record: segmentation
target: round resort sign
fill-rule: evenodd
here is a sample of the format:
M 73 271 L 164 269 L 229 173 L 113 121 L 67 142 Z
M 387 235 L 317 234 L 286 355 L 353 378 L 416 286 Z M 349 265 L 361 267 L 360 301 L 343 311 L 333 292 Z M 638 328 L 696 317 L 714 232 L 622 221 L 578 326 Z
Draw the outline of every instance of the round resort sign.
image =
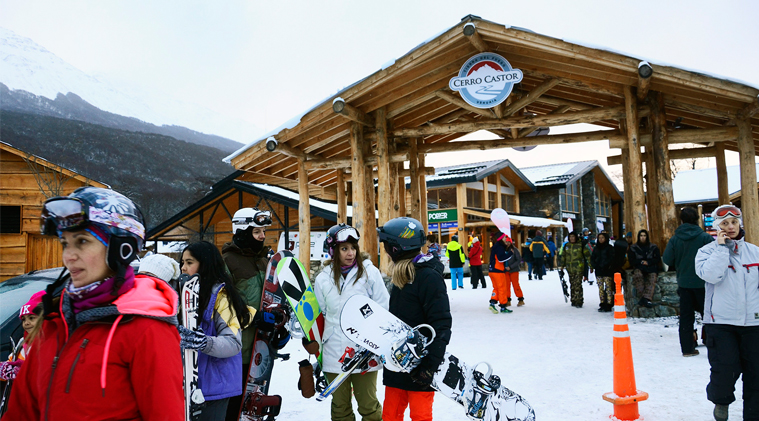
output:
M 467 60 L 459 72 L 458 76 L 453 78 L 449 82 L 449 87 L 455 91 L 459 91 L 463 99 L 469 104 L 475 107 L 484 109 L 493 107 L 503 102 L 512 91 L 514 84 L 521 82 L 523 75 L 520 69 L 513 69 L 508 61 L 500 55 L 492 53 L 480 53 Z

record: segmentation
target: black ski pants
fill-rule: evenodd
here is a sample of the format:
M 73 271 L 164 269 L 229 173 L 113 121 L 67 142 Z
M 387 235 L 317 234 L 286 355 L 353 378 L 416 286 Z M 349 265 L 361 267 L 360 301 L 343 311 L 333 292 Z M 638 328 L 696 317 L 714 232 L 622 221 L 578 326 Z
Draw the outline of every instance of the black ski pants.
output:
M 679 331 L 679 337 L 682 354 L 694 353 L 696 344 L 693 338 L 693 326 L 695 322 L 695 312 L 697 312 L 703 317 L 704 308 L 705 288 L 685 288 L 679 287 L 678 291 L 680 302 Z
M 470 279 L 473 289 L 476 289 L 480 281 L 483 289 L 487 287 L 485 278 L 483 272 L 482 265 L 470 265 Z
M 544 259 L 543 257 L 534 257 L 533 268 L 534 275 L 535 275 L 537 279 L 542 279 L 543 275 L 545 274 Z
M 706 346 L 708 351 L 708 357 L 711 368 L 710 381 L 706 389 L 708 400 L 716 404 L 728 405 L 735 401 L 735 383 L 742 374 L 743 378 L 743 421 L 759 421 L 759 326 L 739 326 L 705 323 Z

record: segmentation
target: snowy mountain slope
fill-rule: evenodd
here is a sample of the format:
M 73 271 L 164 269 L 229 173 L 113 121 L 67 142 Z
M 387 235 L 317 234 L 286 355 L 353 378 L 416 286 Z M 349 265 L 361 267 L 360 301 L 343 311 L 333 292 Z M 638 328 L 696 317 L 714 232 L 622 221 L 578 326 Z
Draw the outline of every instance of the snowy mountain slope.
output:
M 257 135 L 261 130 L 249 123 L 227 117 L 195 104 L 173 100 L 163 93 L 149 92 L 131 86 L 121 90 L 108 81 L 85 73 L 66 62 L 32 40 L 18 35 L 4 28 L 0 28 L 0 81 L 12 90 L 21 90 L 54 100 L 58 94 L 74 93 L 85 101 L 104 111 L 134 118 L 157 125 L 180 125 L 204 133 L 211 133 L 240 141 L 246 141 L 248 137 Z

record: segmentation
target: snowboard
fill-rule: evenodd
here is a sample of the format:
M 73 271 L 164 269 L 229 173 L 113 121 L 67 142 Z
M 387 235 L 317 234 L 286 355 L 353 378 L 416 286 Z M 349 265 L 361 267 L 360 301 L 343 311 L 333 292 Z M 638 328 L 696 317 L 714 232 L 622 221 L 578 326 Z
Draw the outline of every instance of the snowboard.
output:
M 568 302 L 568 297 L 569 299 L 570 293 L 568 287 L 567 282 L 565 279 L 565 274 L 563 269 L 558 269 L 560 281 L 562 286 L 565 303 Z
M 7 407 L 9 403 L 9 398 L 11 390 L 13 384 L 13 380 L 8 380 L 3 391 L 2 395 L 2 399 L 0 402 L 0 418 L 4 415 L 7 410 Z M 18 361 L 21 355 L 23 349 L 24 337 L 20 338 L 19 343 L 14 343 L 12 336 L 10 339 L 12 346 L 12 350 L 10 356 L 9 361 Z
M 412 328 L 366 296 L 354 296 L 347 300 L 340 317 L 341 328 L 345 334 L 357 344 L 380 356 L 386 368 L 393 371 L 410 372 L 424 356 L 426 347 L 434 340 L 434 330 L 426 324 Z M 431 386 L 436 390 L 463 406 L 467 417 L 474 420 L 495 421 L 499 420 L 522 421 L 535 421 L 534 411 L 524 398 L 502 385 L 499 376 L 493 375 L 491 366 L 485 362 L 469 365 L 447 351 L 443 360 L 435 374 Z M 433 333 L 429 339 L 418 333 L 426 328 Z M 479 371 L 480 365 L 487 368 L 485 372 Z
M 202 392 L 199 387 L 198 374 L 198 366 L 199 356 L 197 350 L 185 349 L 183 353 L 184 382 L 185 402 L 185 420 L 188 421 L 198 420 L 202 411 L 202 407 L 205 400 Z M 183 326 L 190 330 L 195 330 L 198 326 L 198 314 L 199 298 L 200 280 L 199 276 L 195 275 L 191 277 L 183 273 L 179 279 L 181 287 L 182 301 L 182 322 Z
M 284 258 L 294 256 L 290 251 L 284 250 L 273 255 L 267 265 L 259 311 L 274 313 L 276 321 L 274 331 L 266 331 L 258 328 L 255 333 L 249 371 L 239 416 L 239 421 L 256 421 L 263 420 L 272 421 L 279 414 L 282 398 L 277 395 L 268 396 L 268 391 L 274 362 L 277 358 L 288 359 L 290 355 L 279 355 L 272 341 L 276 332 L 289 321 L 289 312 L 286 298 L 276 275 L 277 264 Z

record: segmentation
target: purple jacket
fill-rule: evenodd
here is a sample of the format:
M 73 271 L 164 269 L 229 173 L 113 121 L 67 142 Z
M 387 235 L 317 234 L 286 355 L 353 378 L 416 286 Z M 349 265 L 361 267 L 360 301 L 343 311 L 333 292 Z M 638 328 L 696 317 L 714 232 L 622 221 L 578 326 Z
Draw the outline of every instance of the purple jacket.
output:
M 218 358 L 207 354 L 203 352 L 199 352 L 198 370 L 199 386 L 206 400 L 217 400 L 240 395 L 242 391 L 242 356 L 240 352 L 229 358 Z M 216 319 L 221 319 L 214 316 L 215 305 L 219 291 L 225 284 L 221 283 L 214 286 L 210 300 L 204 312 L 200 326 L 202 330 L 210 339 L 218 335 Z

